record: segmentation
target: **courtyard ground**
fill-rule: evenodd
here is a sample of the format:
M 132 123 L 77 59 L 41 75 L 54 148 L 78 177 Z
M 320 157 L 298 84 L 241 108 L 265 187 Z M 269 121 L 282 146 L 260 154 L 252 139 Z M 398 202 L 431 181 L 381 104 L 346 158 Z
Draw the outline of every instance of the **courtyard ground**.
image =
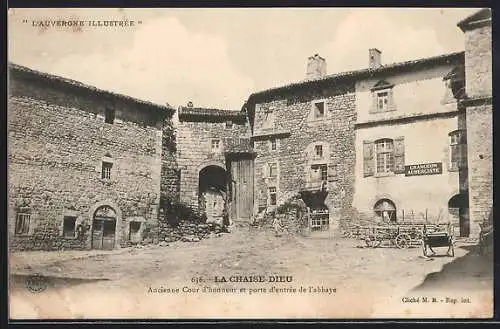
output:
M 423 258 L 421 248 L 400 249 L 384 247 L 368 248 L 360 241 L 335 237 L 308 238 L 288 236 L 275 237 L 274 232 L 239 226 L 234 232 L 193 243 L 177 242 L 165 247 L 153 246 L 105 251 L 24 252 L 10 253 L 10 293 L 11 317 L 62 318 L 107 318 L 111 317 L 154 318 L 225 318 L 270 318 L 343 317 L 350 318 L 403 316 L 408 317 L 488 317 L 492 311 L 493 265 L 492 261 L 476 254 L 469 244 L 457 243 L 454 257 Z M 420 303 L 402 303 L 402 297 L 423 297 L 417 288 L 427 288 L 424 295 L 441 299 L 448 297 L 471 299 L 471 303 L 442 303 L 431 307 Z M 263 275 L 268 282 L 270 276 L 292 277 L 291 282 L 269 283 L 214 282 L 224 277 Z M 34 272 L 49 277 L 49 286 L 45 291 L 35 294 L 26 290 L 26 277 Z M 236 288 L 236 292 L 220 293 L 212 289 L 222 288 Z

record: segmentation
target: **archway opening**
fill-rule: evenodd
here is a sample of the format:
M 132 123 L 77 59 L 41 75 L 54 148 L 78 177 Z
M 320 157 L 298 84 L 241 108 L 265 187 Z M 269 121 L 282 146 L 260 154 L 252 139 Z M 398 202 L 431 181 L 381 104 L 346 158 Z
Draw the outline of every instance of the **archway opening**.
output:
M 117 217 L 116 212 L 111 206 L 104 205 L 97 208 L 93 215 L 92 234 L 92 239 L 91 244 L 93 249 L 113 249 L 115 246 L 116 231 Z
M 397 216 L 396 207 L 394 203 L 394 202 L 389 199 L 381 199 L 376 202 L 374 206 L 374 210 L 375 214 L 381 218 L 385 222 L 393 223 L 397 222 Z
M 448 204 L 448 210 L 451 215 L 456 218 L 458 217 L 459 227 L 460 233 L 460 237 L 468 237 L 470 233 L 469 210 L 468 194 L 462 193 L 455 195 L 449 199 Z
M 222 223 L 227 212 L 226 207 L 227 185 L 227 171 L 219 166 L 211 165 L 203 168 L 199 173 L 199 188 L 198 192 L 199 204 L 199 209 L 205 213 L 209 222 L 218 222 Z

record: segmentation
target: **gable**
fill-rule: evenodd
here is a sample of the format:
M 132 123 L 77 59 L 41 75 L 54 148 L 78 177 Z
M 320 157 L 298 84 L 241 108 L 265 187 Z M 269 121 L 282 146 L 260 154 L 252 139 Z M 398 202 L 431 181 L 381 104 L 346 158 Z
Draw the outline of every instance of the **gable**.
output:
M 373 91 L 385 89 L 391 88 L 395 85 L 390 83 L 385 80 L 379 80 L 371 89 L 371 91 Z

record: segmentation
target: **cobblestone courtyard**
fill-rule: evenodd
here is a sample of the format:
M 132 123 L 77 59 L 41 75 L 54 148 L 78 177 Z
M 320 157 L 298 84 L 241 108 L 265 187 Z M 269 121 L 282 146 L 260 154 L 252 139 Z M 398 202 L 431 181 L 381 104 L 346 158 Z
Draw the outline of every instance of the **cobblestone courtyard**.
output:
M 178 287 L 192 290 L 222 285 L 213 282 L 215 276 L 219 277 L 261 275 L 268 277 L 274 275 L 293 276 L 292 282 L 274 284 L 278 288 L 296 287 L 331 288 L 337 289 L 335 294 L 308 294 L 309 298 L 318 297 L 314 316 L 368 316 L 378 312 L 373 305 L 383 303 L 387 298 L 400 301 L 403 296 L 416 296 L 410 291 L 422 283 L 428 274 L 433 273 L 434 279 L 439 281 L 439 273 L 443 266 L 466 257 L 473 258 L 471 265 L 467 267 L 463 261 L 452 281 L 448 278 L 438 285 L 444 289 L 456 293 L 462 289 L 492 292 L 492 276 L 486 264 L 491 263 L 470 251 L 470 246 L 457 243 L 455 258 L 445 257 L 423 258 L 421 248 L 402 249 L 390 248 L 364 248 L 362 241 L 339 238 L 329 238 L 275 237 L 273 232 L 240 227 L 230 234 L 225 234 L 195 243 L 173 243 L 165 247 L 154 246 L 107 251 L 28 252 L 10 254 L 11 316 L 38 316 L 48 318 L 60 316 L 38 306 L 49 293 L 57 296 L 66 307 L 67 313 L 61 316 L 80 317 L 97 317 L 109 315 L 112 308 L 122 316 L 137 314 L 154 317 L 187 317 L 196 314 L 203 316 L 223 317 L 225 310 L 234 314 L 247 314 L 250 306 L 260 317 L 273 316 L 273 310 L 249 298 L 241 307 L 226 294 L 211 295 L 214 305 L 223 300 L 224 308 L 213 309 L 205 303 L 202 308 L 196 309 L 203 299 L 200 295 L 188 292 L 179 294 L 183 302 L 173 307 L 167 301 L 172 295 L 147 293 L 150 288 L 155 289 Z M 47 290 L 37 294 L 28 293 L 25 287 L 25 275 L 36 272 L 51 277 Z M 290 305 L 286 307 L 290 317 L 297 313 L 293 305 L 297 300 L 286 294 L 273 294 L 276 302 Z M 343 301 L 348 301 L 350 305 L 343 313 L 332 312 L 331 305 L 342 305 Z M 251 283 L 231 283 L 234 287 L 260 288 L 263 284 Z M 161 310 L 139 300 L 140 296 L 149 296 L 147 300 L 157 307 L 163 303 Z M 312 300 L 301 299 L 303 314 L 310 314 L 305 308 Z M 192 282 L 194 278 L 202 278 L 202 282 Z M 265 298 L 268 303 L 273 298 Z

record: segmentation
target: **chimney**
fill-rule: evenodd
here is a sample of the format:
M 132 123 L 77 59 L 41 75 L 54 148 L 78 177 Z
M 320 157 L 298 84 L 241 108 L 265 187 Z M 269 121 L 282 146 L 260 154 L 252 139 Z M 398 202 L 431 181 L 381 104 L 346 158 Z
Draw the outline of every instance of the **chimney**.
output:
M 327 68 L 325 59 L 320 56 L 317 54 L 313 55 L 315 56 L 310 56 L 308 59 L 306 76 L 306 80 L 312 80 L 324 77 L 326 74 Z
M 371 48 L 370 50 L 369 48 L 369 68 L 372 69 L 380 67 L 382 65 L 381 62 L 381 51 L 375 48 Z

